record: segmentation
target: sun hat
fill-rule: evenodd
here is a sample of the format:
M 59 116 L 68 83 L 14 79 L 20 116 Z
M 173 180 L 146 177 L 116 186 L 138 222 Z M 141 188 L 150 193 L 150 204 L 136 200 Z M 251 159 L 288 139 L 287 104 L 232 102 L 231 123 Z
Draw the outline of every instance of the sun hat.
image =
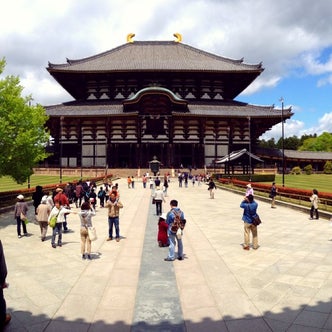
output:
M 166 213 L 162 213 L 159 218 L 162 219 L 166 220 L 167 218 L 167 214 Z
M 246 187 L 251 188 L 251 184 L 250 183 L 246 185 L 248 186 Z
M 46 203 L 47 201 L 47 195 L 44 195 L 41 200 L 41 203 Z
M 20 193 L 17 197 L 17 199 L 22 200 L 24 199 L 24 196 L 21 194 Z
M 62 192 L 64 190 L 62 188 L 58 187 L 57 189 L 56 187 L 56 192 Z

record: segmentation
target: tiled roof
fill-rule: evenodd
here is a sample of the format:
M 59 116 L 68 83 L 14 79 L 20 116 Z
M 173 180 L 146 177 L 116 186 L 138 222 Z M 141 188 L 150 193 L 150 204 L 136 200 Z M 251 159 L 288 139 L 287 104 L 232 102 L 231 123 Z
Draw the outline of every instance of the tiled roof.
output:
M 305 151 L 301 151 L 285 149 L 284 154 L 285 158 L 289 159 L 293 159 L 306 160 L 304 159 L 313 160 L 332 160 L 332 154 L 331 152 L 327 152 Z M 281 149 L 277 149 L 267 148 L 258 147 L 257 149 L 256 147 L 256 154 L 266 157 L 267 156 L 273 157 L 282 158 L 282 151 Z
M 67 60 L 67 64 L 54 64 L 50 63 L 47 69 L 51 72 L 56 71 L 90 72 L 139 71 L 150 70 L 193 71 L 197 72 L 201 71 L 220 72 L 257 72 L 259 73 L 263 71 L 261 64 L 252 65 L 243 63 L 243 60 L 234 60 L 203 51 L 185 44 L 172 41 L 137 41 L 125 44 L 105 52 L 89 57 L 77 60 Z
M 242 103 L 232 102 L 228 102 L 216 104 L 208 105 L 201 103 L 193 103 L 188 105 L 189 112 L 184 114 L 187 116 L 218 116 L 241 117 L 247 116 L 258 117 L 267 117 L 280 118 L 281 114 L 281 111 L 270 106 L 259 106 Z M 70 102 L 67 103 L 45 107 L 47 115 L 52 116 L 92 116 L 125 115 L 130 115 L 130 113 L 123 113 L 123 106 L 121 102 L 117 103 L 88 103 Z M 284 109 L 284 115 L 286 119 L 286 113 Z
M 332 160 L 332 152 L 326 152 L 308 151 L 304 151 L 288 150 L 284 150 L 285 157 L 286 157 L 289 159 L 301 159 L 320 160 L 318 159 L 325 160 Z

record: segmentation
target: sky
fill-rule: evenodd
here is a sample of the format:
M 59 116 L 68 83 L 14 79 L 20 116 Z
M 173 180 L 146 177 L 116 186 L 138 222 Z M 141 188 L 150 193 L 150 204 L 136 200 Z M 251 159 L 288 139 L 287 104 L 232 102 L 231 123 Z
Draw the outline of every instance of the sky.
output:
M 253 64 L 262 63 L 265 70 L 251 85 L 234 100 L 257 105 L 273 105 L 277 108 L 281 108 L 281 98 L 285 108 L 291 107 L 294 114 L 284 125 L 284 137 L 332 132 L 332 0 L 326 0 L 249 0 L 93 0 L 2 0 L 0 27 L 0 58 L 6 58 L 6 67 L 0 78 L 4 78 L 8 75 L 18 76 L 23 87 L 23 96 L 31 95 L 33 99 L 32 103 L 46 106 L 69 101 L 73 99 L 53 78 L 46 70 L 49 62 L 59 64 L 66 63 L 66 59 L 80 59 L 110 50 L 126 43 L 126 38 L 129 33 L 135 33 L 134 41 L 170 41 L 175 40 L 173 33 L 181 33 L 184 44 L 221 56 L 232 59 L 244 59 L 244 63 Z M 271 138 L 280 139 L 282 130 L 280 123 L 260 137 L 267 140 Z

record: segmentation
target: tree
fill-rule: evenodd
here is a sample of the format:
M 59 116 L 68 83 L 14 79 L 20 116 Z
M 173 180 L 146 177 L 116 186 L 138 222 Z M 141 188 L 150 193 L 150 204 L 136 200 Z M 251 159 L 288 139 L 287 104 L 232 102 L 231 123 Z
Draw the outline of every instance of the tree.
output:
M 263 148 L 276 148 L 275 140 L 274 138 L 270 138 L 270 139 L 266 141 L 266 140 L 263 139 L 259 141 L 259 146 Z
M 308 138 L 304 140 L 302 145 L 300 146 L 299 151 L 317 151 L 332 152 L 332 134 L 325 132 L 320 135 L 320 136 Z
M 297 150 L 300 145 L 300 140 L 297 136 L 293 135 L 292 137 L 288 137 L 284 138 L 284 149 L 293 150 Z M 280 138 L 277 143 L 277 147 L 280 149 L 282 149 L 282 138 Z
M 0 80 L 0 114 L 1 118 L 0 125 L 0 147 L 1 151 L 0 158 L 0 176 L 10 176 L 18 183 L 24 183 L 32 173 L 33 167 L 48 156 L 45 149 L 50 136 L 45 124 L 48 118 L 43 107 L 40 105 L 33 106 L 29 105 L 32 99 L 32 96 L 23 97 L 21 96 L 23 88 L 18 77 L 8 76 Z M 0 76 L 3 72 L 6 64 L 5 59 L 0 59 Z

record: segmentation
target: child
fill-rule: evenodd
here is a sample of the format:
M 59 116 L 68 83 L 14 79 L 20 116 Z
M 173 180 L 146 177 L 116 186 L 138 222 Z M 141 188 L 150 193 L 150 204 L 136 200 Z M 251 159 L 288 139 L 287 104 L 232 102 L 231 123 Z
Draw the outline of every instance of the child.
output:
M 158 234 L 157 239 L 159 247 L 165 247 L 169 246 L 168 235 L 167 233 L 168 229 L 168 225 L 166 222 L 166 217 L 167 219 L 166 213 L 162 213 L 160 217 L 159 216 L 158 227 Z

